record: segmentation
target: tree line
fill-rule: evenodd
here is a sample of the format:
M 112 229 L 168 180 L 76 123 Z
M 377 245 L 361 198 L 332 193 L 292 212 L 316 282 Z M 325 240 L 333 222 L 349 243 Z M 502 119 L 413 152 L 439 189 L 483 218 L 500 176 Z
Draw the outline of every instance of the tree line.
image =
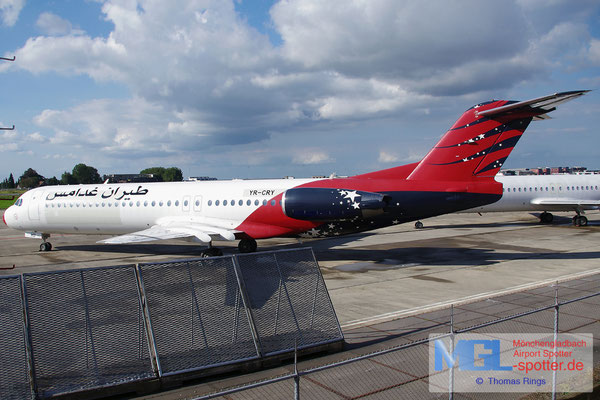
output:
M 65 171 L 59 180 L 56 176 L 50 178 L 46 178 L 30 167 L 15 181 L 12 173 L 0 183 L 0 189 L 31 188 L 40 186 L 59 185 L 82 184 L 94 184 L 101 183 L 109 179 L 109 175 L 100 176 L 96 168 L 81 163 L 74 166 L 73 170 L 70 172 Z M 161 167 L 152 167 L 140 171 L 140 174 L 153 174 L 153 181 L 165 182 L 174 181 L 183 181 L 183 175 L 181 169 L 174 167 L 167 168 Z

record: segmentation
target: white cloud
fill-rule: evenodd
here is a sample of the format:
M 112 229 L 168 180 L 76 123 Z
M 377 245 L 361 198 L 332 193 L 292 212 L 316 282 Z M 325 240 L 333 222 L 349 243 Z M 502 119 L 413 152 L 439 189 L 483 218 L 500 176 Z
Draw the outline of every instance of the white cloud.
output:
M 335 161 L 324 151 L 316 151 L 306 150 L 293 156 L 293 163 L 296 164 L 304 165 L 321 164 L 333 162 Z
M 379 156 L 378 161 L 383 163 L 387 163 L 396 162 L 400 159 L 397 156 L 387 151 L 383 150 L 379 151 Z
M 1 144 L 0 145 L 0 152 L 16 151 L 19 149 L 19 145 L 16 143 L 3 143 Z
M 600 66 L 600 40 L 598 39 L 592 39 L 590 43 L 589 51 L 589 55 L 588 56 L 592 63 L 597 66 Z
M 586 60 L 600 65 L 600 44 L 591 38 L 581 17 L 591 5 L 525 0 L 499 2 L 463 1 L 459 2 L 374 0 L 365 2 L 294 0 L 280 1 L 271 8 L 272 25 L 284 42 L 277 47 L 236 13 L 233 2 L 221 0 L 123 1 L 105 0 L 102 5 L 103 17 L 115 27 L 106 37 L 96 37 L 74 31 L 70 22 L 50 13 L 41 14 L 37 24 L 48 36 L 32 37 L 15 53 L 19 63 L 0 63 L 0 73 L 20 68 L 39 75 L 54 72 L 67 76 L 84 75 L 101 82 L 112 82 L 126 87 L 132 95 L 127 99 L 95 99 L 64 109 L 45 110 L 34 117 L 41 134 L 52 144 L 75 147 L 80 151 L 122 159 L 124 154 L 158 158 L 198 159 L 200 153 L 224 152 L 226 148 L 255 143 L 259 145 L 272 136 L 316 125 L 330 129 L 359 120 L 374 120 L 398 116 L 405 112 L 422 117 L 424 112 L 455 95 L 481 100 L 481 92 L 501 94 L 524 82 L 548 79 L 553 65 L 569 66 L 585 50 Z M 331 162 L 328 150 L 310 151 L 292 156 L 294 164 L 303 165 Z M 273 158 L 260 153 L 248 155 L 251 164 L 272 162 Z M 380 162 L 396 162 L 399 156 L 384 150 L 379 156 Z M 560 20 L 560 14 L 568 14 L 569 20 Z
M 35 132 L 27 136 L 27 139 L 31 141 L 40 143 L 44 143 L 48 141 L 47 138 L 42 135 L 38 132 Z
M 36 26 L 44 33 L 51 36 L 57 36 L 64 35 L 68 34 L 72 32 L 72 25 L 68 20 L 64 19 L 57 15 L 49 12 L 43 12 L 38 18 L 36 22 Z
M 25 4 L 25 0 L 0 0 L 0 16 L 3 25 L 10 27 L 14 26 L 18 19 L 20 13 Z

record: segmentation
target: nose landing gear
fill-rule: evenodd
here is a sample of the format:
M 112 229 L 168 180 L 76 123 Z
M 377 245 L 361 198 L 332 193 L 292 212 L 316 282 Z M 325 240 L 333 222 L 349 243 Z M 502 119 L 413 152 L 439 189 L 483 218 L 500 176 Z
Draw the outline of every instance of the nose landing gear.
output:
M 40 251 L 51 251 L 52 249 L 52 244 L 46 240 L 51 236 L 48 234 L 42 234 L 41 237 L 43 241 L 40 245 L 39 250 Z

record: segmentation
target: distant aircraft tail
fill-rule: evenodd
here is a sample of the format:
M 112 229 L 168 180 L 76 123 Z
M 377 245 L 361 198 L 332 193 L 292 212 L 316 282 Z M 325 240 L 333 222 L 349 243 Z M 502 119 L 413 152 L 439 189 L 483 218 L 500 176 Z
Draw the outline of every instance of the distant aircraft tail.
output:
M 534 119 L 548 119 L 546 113 L 555 110 L 556 105 L 585 94 L 588 90 L 581 90 L 554 94 L 522 102 L 508 101 L 492 101 L 476 105 L 465 112 L 436 145 L 412 171 L 405 179 L 412 180 L 455 181 L 468 181 L 484 179 L 491 180 L 497 174 L 528 125 Z M 392 171 L 386 170 L 388 176 Z

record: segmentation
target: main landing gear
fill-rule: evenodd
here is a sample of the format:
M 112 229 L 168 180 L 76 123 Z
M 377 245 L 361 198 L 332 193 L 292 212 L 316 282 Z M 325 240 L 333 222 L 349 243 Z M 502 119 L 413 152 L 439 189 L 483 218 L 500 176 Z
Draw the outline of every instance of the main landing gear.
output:
M 422 229 L 424 228 L 424 224 L 420 221 L 416 221 L 418 222 L 415 222 L 415 229 Z
M 244 238 L 239 241 L 238 248 L 240 253 L 251 253 L 257 251 L 257 243 L 255 239 L 249 238 Z M 223 255 L 223 252 L 218 248 L 212 246 L 211 242 L 208 249 L 204 250 L 201 254 L 202 257 L 218 257 Z
M 212 257 L 218 257 L 223 255 L 223 254 L 222 250 L 216 247 L 212 247 L 212 243 L 209 243 L 209 248 L 205 250 L 201 253 L 201 257 L 205 258 Z
M 251 238 L 243 238 L 245 239 L 241 239 L 238 245 L 238 250 L 239 248 L 240 253 L 251 253 L 256 251 L 257 249 L 257 241 Z
M 577 227 L 583 226 L 587 226 L 588 225 L 588 221 L 587 217 L 583 216 L 578 213 L 578 215 L 574 216 L 572 220 L 573 225 Z
M 553 220 L 553 215 L 552 213 L 544 212 L 539 215 L 540 222 L 546 224 L 550 224 Z
M 588 219 L 579 212 L 577 212 L 577 215 L 572 218 L 572 222 L 573 226 L 579 227 L 582 226 L 587 226 L 588 224 Z M 541 223 L 548 224 L 552 222 L 553 220 L 553 214 L 548 212 L 544 212 L 539 215 L 540 221 Z

